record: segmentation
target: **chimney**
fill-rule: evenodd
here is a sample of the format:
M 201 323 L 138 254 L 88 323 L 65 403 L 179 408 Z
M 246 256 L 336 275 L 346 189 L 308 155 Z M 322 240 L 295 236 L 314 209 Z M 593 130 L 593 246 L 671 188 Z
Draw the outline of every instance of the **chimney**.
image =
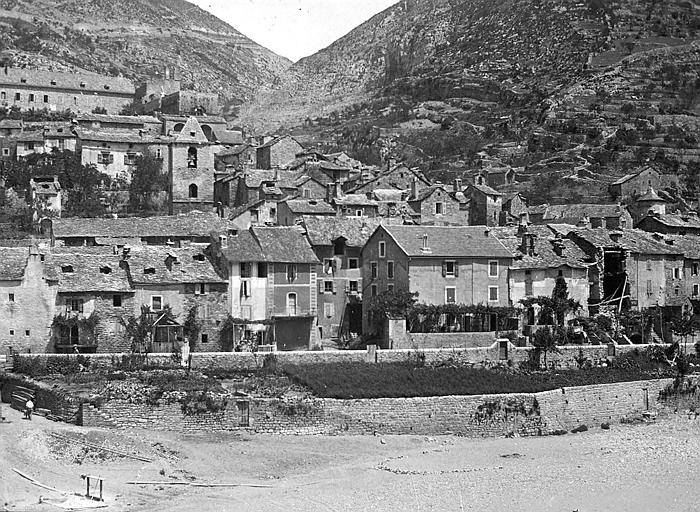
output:
M 421 252 L 424 253 L 430 253 L 431 251 L 428 241 L 428 235 L 429 234 L 425 233 L 422 236 L 422 243 Z
M 521 239 L 520 252 L 525 255 L 531 256 L 535 256 L 535 248 L 534 243 L 535 235 L 531 233 L 522 233 Z
M 528 213 L 524 212 L 520 214 L 520 215 L 517 233 L 519 235 L 521 235 L 528 232 Z
M 454 183 L 454 192 L 461 192 L 462 190 L 462 179 L 460 178 L 455 178 Z
M 170 67 L 166 65 L 165 68 L 165 79 L 168 80 L 170 79 Z
M 419 188 L 418 183 L 418 178 L 414 177 L 411 184 L 411 192 L 410 197 L 413 198 L 417 197 Z
M 122 259 L 124 260 L 129 259 L 130 255 L 131 249 L 130 247 L 125 245 L 122 250 Z
M 561 257 L 563 256 L 564 242 L 561 236 L 561 234 L 557 234 L 555 239 L 552 241 L 553 249 L 557 256 Z
M 615 243 L 619 243 L 623 235 L 624 234 L 618 231 L 613 231 L 609 233 L 609 235 L 610 239 Z

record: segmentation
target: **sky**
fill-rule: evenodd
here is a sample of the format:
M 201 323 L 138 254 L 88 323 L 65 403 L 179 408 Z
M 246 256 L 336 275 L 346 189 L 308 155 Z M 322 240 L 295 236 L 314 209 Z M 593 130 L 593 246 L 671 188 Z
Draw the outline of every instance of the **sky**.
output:
M 396 3 L 399 0 L 188 0 L 215 15 L 254 41 L 293 61 L 312 54 L 327 46 L 379 12 Z

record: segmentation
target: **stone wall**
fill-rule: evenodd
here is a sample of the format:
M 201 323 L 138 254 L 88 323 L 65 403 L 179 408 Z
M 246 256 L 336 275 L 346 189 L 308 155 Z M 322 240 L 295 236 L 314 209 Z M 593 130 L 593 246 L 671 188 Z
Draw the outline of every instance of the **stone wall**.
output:
M 360 363 L 366 362 L 367 352 L 362 350 L 341 350 L 337 351 L 290 351 L 270 353 L 232 352 L 200 352 L 192 353 L 192 368 L 202 370 L 206 369 L 239 370 L 247 371 L 261 368 L 267 359 L 273 360 L 279 365 L 299 364 Z M 485 347 L 441 349 L 397 349 L 376 351 L 376 363 L 391 363 L 411 361 L 419 357 L 427 364 L 469 364 L 491 366 L 497 364 L 509 364 L 516 367 L 530 358 L 532 347 L 517 347 L 512 344 L 508 344 L 508 360 L 501 360 L 497 342 Z M 614 347 L 614 355 L 610 354 L 608 345 L 558 346 L 559 352 L 547 354 L 547 366 L 557 369 L 578 368 L 577 360 L 581 355 L 597 366 L 609 359 L 637 349 L 642 351 L 649 345 L 618 345 Z M 120 358 L 126 354 L 90 354 L 89 358 L 93 367 L 111 367 L 113 356 Z M 148 354 L 148 365 L 171 366 L 172 362 L 172 354 Z M 75 357 L 71 355 L 50 354 L 33 354 L 32 357 Z
M 12 393 L 17 386 L 33 389 L 36 393 L 35 408 L 41 408 L 50 410 L 52 414 L 60 417 L 69 422 L 78 423 L 81 421 L 80 417 L 81 405 L 80 400 L 58 387 L 35 381 L 20 375 L 10 374 L 2 374 L 0 377 L 0 386 L 2 390 L 1 397 L 2 402 L 10 403 L 10 398 Z
M 225 411 L 185 416 L 178 402 L 166 403 L 156 407 L 119 400 L 106 401 L 99 410 L 86 404 L 83 408 L 83 424 L 87 426 L 115 427 L 124 429 L 135 428 L 187 432 L 241 431 L 295 435 L 322 434 L 340 435 L 387 434 L 413 434 L 424 435 L 455 434 L 473 437 L 486 437 L 510 435 L 527 436 L 546 434 L 559 429 L 569 430 L 581 424 L 596 426 L 603 422 L 616 422 L 627 416 L 639 414 L 655 407 L 660 390 L 670 383 L 671 379 L 654 380 L 567 388 L 532 394 L 519 394 L 342 400 L 332 399 L 249 399 L 231 396 Z

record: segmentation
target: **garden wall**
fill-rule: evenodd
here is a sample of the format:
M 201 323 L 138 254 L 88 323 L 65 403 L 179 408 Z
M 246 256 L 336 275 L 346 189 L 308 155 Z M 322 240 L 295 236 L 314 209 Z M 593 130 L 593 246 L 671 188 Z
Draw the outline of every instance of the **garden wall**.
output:
M 624 417 L 641 413 L 648 407 L 654 408 L 660 390 L 670 383 L 670 379 L 565 388 L 541 393 L 523 394 L 343 400 L 329 399 L 259 399 L 230 396 L 226 410 L 188 416 L 183 414 L 180 403 L 164 403 L 157 407 L 120 400 L 112 400 L 104 403 L 99 411 L 86 404 L 83 408 L 83 424 L 87 426 L 117 427 L 122 429 L 141 428 L 187 432 L 241 431 L 282 434 L 416 434 L 423 435 L 456 434 L 472 437 L 483 437 L 512 435 L 527 436 L 544 434 L 559 429 L 568 430 L 581 424 L 596 426 L 603 422 L 616 422 Z
M 499 359 L 499 348 L 496 342 L 487 347 L 466 348 L 376 350 L 375 362 L 401 362 L 415 360 L 419 355 L 428 364 L 483 364 L 488 365 L 509 363 L 516 367 L 530 358 L 532 347 L 517 347 L 510 343 L 508 347 L 508 361 Z M 220 352 L 192 353 L 192 369 L 213 369 L 249 371 L 261 368 L 270 353 Z M 292 351 L 274 352 L 274 357 L 278 365 L 293 364 L 358 363 L 367 361 L 367 350 L 339 350 L 337 351 Z M 595 365 L 603 364 L 609 357 L 609 349 L 607 345 L 558 346 L 558 352 L 547 354 L 547 366 L 560 369 L 578 368 L 578 359 L 582 356 Z M 89 356 L 91 366 L 112 367 L 112 357 L 121 358 L 124 354 L 93 354 Z M 169 366 L 174 363 L 171 354 L 149 354 L 147 364 Z M 618 345 L 613 348 L 617 356 L 636 349 L 643 350 L 650 345 Z M 46 354 L 27 355 L 33 357 L 70 358 L 74 355 Z

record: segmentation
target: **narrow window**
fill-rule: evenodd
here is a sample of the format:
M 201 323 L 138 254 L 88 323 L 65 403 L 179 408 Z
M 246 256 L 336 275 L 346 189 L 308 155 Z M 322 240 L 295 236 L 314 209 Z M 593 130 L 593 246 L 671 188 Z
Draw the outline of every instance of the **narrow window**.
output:
M 190 184 L 188 190 L 189 194 L 189 198 L 197 198 L 198 196 L 198 188 L 196 184 Z
M 356 209 L 355 216 L 358 217 L 362 217 L 363 215 L 363 210 L 359 209 L 357 211 Z
M 248 262 L 241 262 L 239 265 L 240 278 L 248 278 L 252 277 L 252 264 Z
M 435 205 L 435 214 L 438 215 L 443 215 L 444 213 L 444 203 L 440 202 L 436 202 Z
M 25 330 L 25 336 L 28 336 L 26 337 L 30 336 L 30 330 Z
M 499 290 L 498 286 L 489 286 L 488 291 L 488 298 L 489 302 L 498 302 L 499 298 Z
M 21 95 L 18 91 L 16 94 L 15 92 L 15 99 L 16 101 L 20 101 L 21 99 Z
M 188 148 L 187 159 L 187 166 L 190 168 L 197 168 L 197 148 L 193 147 Z
M 446 287 L 445 290 L 445 303 L 448 304 L 452 304 L 456 303 L 456 288 L 454 287 Z
M 359 266 L 359 262 L 358 258 L 349 258 L 348 261 L 348 268 L 351 269 L 357 269 Z
M 122 296 L 117 294 L 113 295 L 113 307 L 122 307 Z
M 358 281 L 351 280 L 350 282 L 349 280 L 349 292 L 352 293 L 358 293 L 359 289 L 359 285 Z
M 387 291 L 389 292 L 393 292 L 394 290 L 394 285 L 393 283 L 389 283 L 387 286 Z
M 676 279 L 680 279 L 681 277 L 681 269 L 679 268 L 674 268 L 673 271 L 673 278 Z
M 377 294 L 377 285 L 372 285 L 371 288 L 371 294 L 372 296 L 376 296 Z
M 201 336 L 201 343 L 203 344 L 207 344 L 208 342 L 208 334 L 206 333 L 202 333 Z
M 692 266 L 692 274 L 693 276 L 697 276 L 699 272 L 700 268 L 700 265 L 697 263 L 693 263 Z
M 287 296 L 287 313 L 289 316 L 293 316 L 297 314 L 297 294 L 295 293 L 289 293 Z
M 651 296 L 652 294 L 652 280 L 647 280 L 647 287 L 646 285 L 647 291 L 647 295 Z
M 390 279 L 394 279 L 394 261 L 388 261 L 387 264 L 387 278 Z
M 698 297 L 696 296 L 700 295 L 700 284 L 694 284 L 693 287 L 693 296 Z
M 35 98 L 35 95 L 32 93 L 30 93 L 29 96 L 29 102 L 34 102 Z
M 45 103 L 49 103 L 49 96 L 47 95 L 43 95 L 43 102 Z
M 152 296 L 151 299 L 151 309 L 154 311 L 161 311 L 163 308 L 163 300 L 162 296 Z
M 15 294 L 13 293 L 9 293 L 9 302 L 15 302 Z
M 294 282 L 297 278 L 297 268 L 296 264 L 288 264 L 286 265 L 286 269 L 287 281 L 290 282 Z
M 489 269 L 488 273 L 489 277 L 498 277 L 499 273 L 499 268 L 498 261 L 489 261 Z
M 380 258 L 384 258 L 386 255 L 386 243 L 382 241 L 380 241 L 378 245 L 379 256 Z
M 259 262 L 257 266 L 258 268 L 258 272 L 257 277 L 262 278 L 266 278 L 267 276 L 267 264 L 264 262 Z
M 378 276 L 378 263 L 376 262 L 371 262 L 371 279 L 376 279 Z
M 324 281 L 324 293 L 332 293 L 333 291 L 333 281 Z
M 455 277 L 456 275 L 456 262 L 454 261 L 445 261 L 443 266 L 444 270 L 444 277 Z

